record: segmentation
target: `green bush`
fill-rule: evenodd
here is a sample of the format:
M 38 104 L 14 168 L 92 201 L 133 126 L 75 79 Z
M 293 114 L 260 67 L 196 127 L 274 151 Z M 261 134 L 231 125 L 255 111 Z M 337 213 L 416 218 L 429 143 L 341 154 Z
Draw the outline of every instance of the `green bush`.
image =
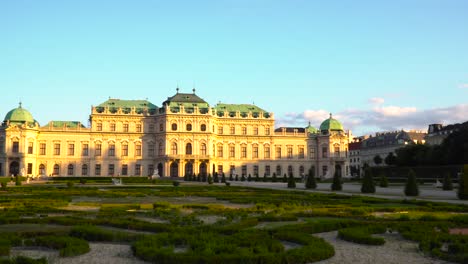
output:
M 317 185 L 315 177 L 315 170 L 313 166 L 309 169 L 309 172 L 307 176 L 305 187 L 308 189 L 316 189 L 317 187 Z
M 386 175 L 382 173 L 380 177 L 379 184 L 380 187 L 385 188 L 389 186 L 388 179 Z
M 9 240 L 2 238 L 0 238 L 0 256 L 8 256 L 10 253 L 11 246 L 11 242 Z
M 36 238 L 33 243 L 37 246 L 41 246 L 54 249 L 58 249 L 60 256 L 65 257 L 75 256 L 87 253 L 90 250 L 88 242 L 85 240 L 74 237 L 62 236 L 42 236 Z
M 419 194 L 419 190 L 417 181 L 416 176 L 413 170 L 410 170 L 408 174 L 408 178 L 405 187 L 404 192 L 406 196 L 418 196 Z
M 2 188 L 3 190 L 7 189 L 7 182 L 0 182 L 1 186 L 1 190 Z
M 21 178 L 18 176 L 16 176 L 15 179 L 15 185 L 17 186 L 21 186 L 22 184 Z
M 463 171 L 460 176 L 459 180 L 459 184 L 457 194 L 458 198 L 462 200 L 468 200 L 468 164 L 465 164 L 463 168 Z
M 442 190 L 443 189 L 444 190 L 453 190 L 453 186 L 452 179 L 449 173 L 447 172 L 444 177 L 443 182 Z
M 175 187 L 178 187 L 180 184 L 180 182 L 178 181 L 172 181 L 172 185 Z
M 47 264 L 48 262 L 46 257 L 38 258 L 40 259 L 35 259 L 27 257 L 21 256 L 17 256 L 17 257 L 9 259 L 0 259 L 0 264 Z
M 385 226 L 374 226 L 372 227 L 354 227 L 342 229 L 338 231 L 338 237 L 341 239 L 352 242 L 360 244 L 373 245 L 382 245 L 386 242 L 382 237 L 374 237 L 370 235 L 374 234 L 383 233 L 387 230 Z
M 209 185 L 210 183 L 210 185 L 213 184 L 213 179 L 211 175 L 208 175 L 207 181 Z
M 372 171 L 370 169 L 366 169 L 361 188 L 361 192 L 364 193 L 375 193 L 376 190 L 375 185 L 373 179 Z
M 331 190 L 334 191 L 341 191 L 342 189 L 342 181 L 341 177 L 338 172 L 339 171 L 335 171 L 332 184 L 331 186 Z
M 288 179 L 287 186 L 289 188 L 296 188 L 296 183 L 294 178 L 292 174 L 291 174 Z
M 73 188 L 74 187 L 74 183 L 72 181 L 68 181 L 67 183 L 67 187 L 69 188 Z

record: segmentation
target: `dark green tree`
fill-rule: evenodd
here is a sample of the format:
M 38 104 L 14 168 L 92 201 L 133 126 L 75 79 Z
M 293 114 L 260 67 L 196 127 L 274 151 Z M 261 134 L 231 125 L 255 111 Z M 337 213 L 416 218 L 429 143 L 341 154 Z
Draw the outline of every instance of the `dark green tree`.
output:
M 246 179 L 246 178 L 244 174 L 241 175 L 241 180 L 242 182 L 247 180 Z
M 389 186 L 387 185 L 389 185 L 387 176 L 383 173 L 382 172 L 379 178 L 379 186 L 384 188 L 387 187 Z
M 219 183 L 219 177 L 218 172 L 214 172 L 213 176 L 213 180 L 215 183 Z
M 233 177 L 232 172 L 229 177 L 229 181 L 233 181 Z
M 221 183 L 226 183 L 226 180 L 224 172 L 223 171 L 221 179 Z
M 444 177 L 443 182 L 443 184 L 442 189 L 445 190 L 453 190 L 453 186 L 452 179 L 450 175 L 451 174 L 447 172 Z
M 376 165 L 380 165 L 382 162 L 383 161 L 381 157 L 379 156 L 381 155 L 378 155 L 374 156 L 373 160 Z
M 361 188 L 361 192 L 364 193 L 375 193 L 376 190 L 373 178 L 372 170 L 369 168 L 365 170 Z
M 252 179 L 251 174 L 248 174 L 247 180 L 248 182 L 252 181 Z
M 296 188 L 296 183 L 294 178 L 292 174 L 290 174 L 287 182 L 287 187 L 290 188 Z
M 317 185 L 315 177 L 315 170 L 313 166 L 309 169 L 308 175 L 306 181 L 305 187 L 308 189 L 316 189 L 317 187 Z
M 408 176 L 404 191 L 405 195 L 408 196 L 418 196 L 419 194 L 419 190 L 418 183 L 417 181 L 415 172 L 411 169 L 408 174 Z
M 465 164 L 463 168 L 463 172 L 461 174 L 459 178 L 459 184 L 457 194 L 458 198 L 462 200 L 468 200 L 468 164 Z
M 213 177 L 212 179 L 211 174 L 208 174 L 208 176 L 207 180 L 208 184 L 213 184 Z
M 396 156 L 392 153 L 394 152 L 390 152 L 385 158 L 384 160 L 385 164 L 389 165 L 389 166 L 397 164 L 396 163 Z
M 283 181 L 285 184 L 288 180 L 288 178 L 286 174 L 287 173 L 284 173 L 283 177 Z
M 331 187 L 332 192 L 333 191 L 341 191 L 342 189 L 342 181 L 341 176 L 337 170 L 335 170 Z
M 15 175 L 15 185 L 17 186 L 21 186 L 22 185 L 21 178 L 21 177 L 17 175 L 16 177 Z
M 277 182 L 277 176 L 275 172 L 273 172 L 272 178 L 272 182 Z
M 237 173 L 235 176 L 235 181 L 239 181 L 239 178 Z
M 260 180 L 258 173 L 256 174 L 255 175 L 255 182 L 259 182 Z

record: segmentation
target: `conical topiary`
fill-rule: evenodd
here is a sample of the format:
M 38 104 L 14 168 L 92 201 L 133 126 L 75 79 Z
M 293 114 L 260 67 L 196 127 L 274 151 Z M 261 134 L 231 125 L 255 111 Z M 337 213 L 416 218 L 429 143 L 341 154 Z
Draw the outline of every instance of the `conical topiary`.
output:
M 445 190 L 453 190 L 452 178 L 451 177 L 449 173 L 446 173 L 443 180 L 443 184 L 442 189 Z
M 306 181 L 305 187 L 308 189 L 316 189 L 317 187 L 317 185 L 315 177 L 315 172 L 313 167 L 312 166 L 309 170 L 309 172 Z
M 364 177 L 362 182 L 361 191 L 363 193 L 375 193 L 376 190 L 375 185 L 373 179 L 372 171 L 370 169 L 366 169 Z
M 388 179 L 386 175 L 382 173 L 380 177 L 379 184 L 379 186 L 384 188 L 387 187 L 388 187 Z
M 415 173 L 413 170 L 410 170 L 408 174 L 408 178 L 405 187 L 404 192 L 406 196 L 418 196 L 419 194 L 419 189 Z
M 287 186 L 289 188 L 296 188 L 296 185 L 295 180 L 292 174 L 290 174 L 288 179 Z
M 458 198 L 462 200 L 468 200 L 468 165 L 466 164 L 465 164 L 462 172 L 459 179 L 459 184 L 457 194 Z
M 342 190 L 342 186 L 341 177 L 338 172 L 339 171 L 335 171 L 332 184 L 331 186 L 331 190 L 334 191 L 340 191 Z

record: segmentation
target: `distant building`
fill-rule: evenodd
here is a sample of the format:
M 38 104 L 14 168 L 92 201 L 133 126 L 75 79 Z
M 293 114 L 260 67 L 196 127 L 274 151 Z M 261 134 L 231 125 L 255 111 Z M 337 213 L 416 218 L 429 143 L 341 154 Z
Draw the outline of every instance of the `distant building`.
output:
M 460 124 L 452 124 L 445 126 L 441 124 L 430 124 L 428 128 L 428 132 L 426 138 L 425 136 L 426 144 L 431 145 L 440 145 L 446 137 L 455 131 L 456 131 L 462 128 L 468 128 L 468 121 Z
M 259 176 L 286 175 L 302 176 L 312 167 L 317 177 L 331 177 L 336 172 L 344 176 L 349 175 L 348 144 L 352 134 L 344 129 L 340 122 L 331 116 L 322 122 L 319 129 L 310 126 L 304 127 L 283 127 L 275 129 L 274 114 L 252 104 L 219 104 L 212 106 L 194 93 L 179 93 L 177 88 L 177 93 L 163 101 L 161 108 L 146 100 L 130 100 L 110 99 L 92 108 L 89 118 L 90 126 L 86 127 L 79 122 L 73 121 L 52 121 L 41 127 L 29 111 L 20 106 L 7 113 L 0 128 L 0 175 L 57 176 L 134 176 L 153 175 L 179 177 L 189 174 L 199 174 L 218 173 Z
M 360 175 L 362 165 L 361 162 L 361 149 L 362 141 L 366 138 L 364 137 L 358 137 L 353 139 L 353 141 L 348 144 L 349 148 L 349 160 L 350 172 L 352 177 L 356 177 Z
M 389 132 L 377 133 L 373 136 L 370 136 L 366 139 L 362 141 L 361 150 L 360 152 L 361 156 L 361 165 L 367 164 L 370 166 L 376 166 L 374 159 L 377 155 L 382 159 L 382 163 L 379 165 L 385 165 L 384 160 L 390 152 L 391 153 L 395 154 L 395 150 L 399 148 L 403 147 L 409 144 L 425 144 L 425 139 L 426 133 L 418 131 L 405 131 L 401 131 Z

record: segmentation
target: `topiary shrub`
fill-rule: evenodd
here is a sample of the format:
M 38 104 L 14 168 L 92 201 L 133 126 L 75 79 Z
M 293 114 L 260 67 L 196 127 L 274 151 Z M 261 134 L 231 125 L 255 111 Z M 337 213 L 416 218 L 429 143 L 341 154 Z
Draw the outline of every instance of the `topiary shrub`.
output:
M 1 185 L 1 189 L 5 190 L 7 187 L 7 183 L 6 182 L 2 182 L 0 183 Z
M 252 179 L 251 174 L 248 174 L 247 180 L 248 182 L 252 181 Z
M 178 181 L 173 181 L 172 183 L 174 187 L 178 187 L 180 184 L 180 182 Z
M 386 231 L 386 227 L 382 226 L 374 226 L 372 227 L 354 227 L 342 229 L 338 231 L 338 238 L 348 241 L 360 244 L 373 245 L 382 245 L 386 242 L 382 237 L 374 237 L 370 235 L 375 234 L 383 233 Z
M 241 179 L 242 182 L 246 181 L 246 178 L 244 174 L 242 174 Z
M 225 183 L 226 181 L 225 174 L 223 173 L 222 172 L 221 183 Z
M 74 187 L 74 183 L 72 181 L 68 181 L 66 185 L 67 185 L 68 188 L 73 188 Z
M 288 179 L 287 186 L 289 188 L 296 188 L 296 185 L 295 180 L 292 174 L 291 174 Z
M 79 238 L 74 237 L 62 236 L 41 236 L 43 237 L 38 237 L 34 240 L 33 244 L 37 246 L 41 246 L 54 249 L 58 249 L 61 257 L 67 257 L 81 255 L 86 253 L 90 251 L 89 245 L 87 241 Z
M 459 178 L 459 184 L 457 194 L 458 198 L 462 200 L 468 200 L 468 164 L 465 164 L 463 168 L 463 172 L 461 174 Z
M 272 182 L 277 182 L 277 176 L 275 172 L 274 172 L 272 176 Z
M 230 174 L 229 179 L 229 181 L 233 181 L 233 176 L 234 175 Z
M 335 171 L 331 187 L 332 192 L 333 191 L 341 191 L 342 189 L 342 184 L 341 177 L 338 172 L 339 171 Z
M 380 177 L 379 184 L 380 187 L 384 188 L 388 187 L 389 183 L 388 184 L 388 179 L 386 175 L 382 173 Z
M 282 178 L 283 183 L 286 183 L 288 180 L 288 176 L 287 178 L 286 172 L 283 176 L 283 180 Z
M 308 189 L 316 189 L 317 187 L 317 185 L 315 177 L 315 172 L 314 167 L 311 167 L 309 170 L 309 172 L 306 181 L 305 187 Z
M 450 173 L 446 173 L 443 180 L 443 184 L 442 189 L 445 190 L 453 190 L 452 177 L 451 179 Z
M 21 186 L 22 185 L 21 178 L 18 176 L 16 176 L 15 179 L 15 185 L 17 186 Z
M 209 184 L 213 184 L 213 180 L 210 174 L 209 174 L 207 179 L 208 183 Z
M 375 185 L 373 179 L 372 171 L 370 169 L 366 169 L 365 172 L 365 174 L 362 182 L 361 191 L 363 193 L 375 193 L 376 190 Z
M 418 183 L 416 177 L 415 172 L 411 169 L 408 174 L 408 178 L 405 187 L 404 192 L 406 196 L 418 196 L 419 194 L 419 190 Z
M 235 181 L 239 181 L 239 178 L 237 173 L 235 176 Z

